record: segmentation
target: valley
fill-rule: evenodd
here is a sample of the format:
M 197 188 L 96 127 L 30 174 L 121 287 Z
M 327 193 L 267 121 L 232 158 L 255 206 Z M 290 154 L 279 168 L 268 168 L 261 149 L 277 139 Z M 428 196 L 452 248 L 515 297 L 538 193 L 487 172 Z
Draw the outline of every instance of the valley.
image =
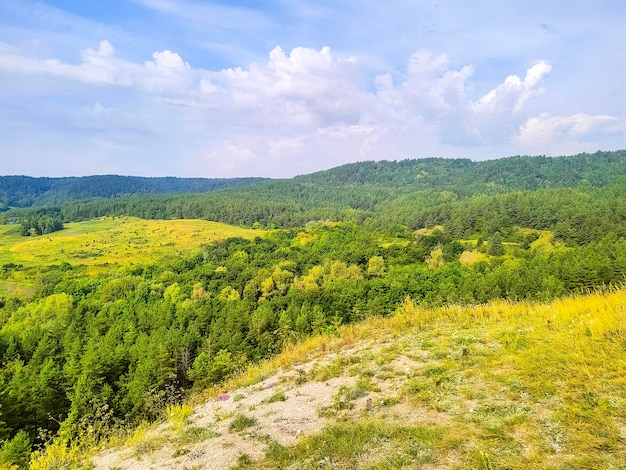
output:
M 201 193 L 135 194 L 26 204 L 3 210 L 0 228 L 0 462 L 8 468 L 93 468 L 160 468 L 163 464 L 192 468 L 529 468 L 624 468 L 624 283 L 626 266 L 626 151 L 555 158 L 517 157 L 486 162 L 436 159 L 358 163 L 288 180 L 256 181 Z M 14 194 L 16 200 L 29 201 L 27 195 Z

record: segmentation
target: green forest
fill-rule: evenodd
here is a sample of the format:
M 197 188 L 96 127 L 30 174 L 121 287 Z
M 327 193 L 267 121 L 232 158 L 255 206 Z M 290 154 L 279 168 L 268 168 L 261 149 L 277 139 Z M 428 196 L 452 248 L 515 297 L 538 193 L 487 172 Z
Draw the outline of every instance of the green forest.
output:
M 44 241 L 49 234 L 64 230 L 64 224 L 95 219 L 132 216 L 147 219 L 204 219 L 260 230 L 255 239 L 228 237 L 150 264 L 110 264 L 94 272 L 78 260 L 48 265 L 5 264 L 0 271 L 0 436 L 0 458 L 26 469 L 30 452 L 53 439 L 74 443 L 86 435 L 101 440 L 119 428 L 156 419 L 168 404 L 178 403 L 191 393 L 217 383 L 311 335 L 336 331 L 340 326 L 390 314 L 408 298 L 425 307 L 483 304 L 495 299 L 544 301 L 610 286 L 622 286 L 626 278 L 626 150 L 561 157 L 516 157 L 480 162 L 457 159 L 434 159 L 356 163 L 287 180 L 245 180 L 212 184 L 197 181 L 148 191 L 120 179 L 118 191 L 100 194 L 89 181 L 83 181 L 78 192 L 75 179 L 55 183 L 54 197 L 15 181 L 0 180 L 4 224 L 15 226 L 15 233 Z M 0 240 L 2 244 L 14 243 L 18 236 Z

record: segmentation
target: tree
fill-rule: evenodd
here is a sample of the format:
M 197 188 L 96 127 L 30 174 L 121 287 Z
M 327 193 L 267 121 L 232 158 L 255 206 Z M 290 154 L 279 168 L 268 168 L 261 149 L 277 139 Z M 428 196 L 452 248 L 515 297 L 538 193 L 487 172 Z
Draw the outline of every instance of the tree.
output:
M 4 442 L 0 447 L 0 468 L 20 469 L 24 469 L 28 468 L 28 463 L 31 451 L 31 441 L 28 435 L 25 431 L 19 431 L 12 439 Z
M 505 254 L 505 249 L 503 244 L 502 237 L 499 232 L 496 232 L 490 241 L 489 245 L 488 254 L 492 256 L 501 256 Z
M 383 256 L 374 256 L 369 259 L 368 266 L 368 275 L 375 277 L 382 277 L 385 273 L 385 262 Z
M 229 351 L 221 349 L 212 360 L 206 351 L 202 351 L 196 358 L 193 363 L 193 367 L 189 370 L 188 375 L 189 379 L 193 381 L 200 386 L 206 386 L 224 379 L 231 373 L 234 367 L 232 355 Z

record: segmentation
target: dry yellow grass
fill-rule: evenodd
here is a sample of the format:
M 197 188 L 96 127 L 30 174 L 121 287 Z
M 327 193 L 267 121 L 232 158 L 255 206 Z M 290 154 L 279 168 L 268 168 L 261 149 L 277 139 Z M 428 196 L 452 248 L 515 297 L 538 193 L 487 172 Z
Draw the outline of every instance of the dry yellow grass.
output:
M 444 230 L 444 226 L 442 225 L 437 225 L 431 228 L 424 228 L 413 231 L 415 235 L 428 236 L 432 235 L 435 231 L 439 231 L 443 232 Z
M 463 251 L 459 258 L 460 263 L 467 266 L 470 266 L 477 263 L 481 261 L 485 261 L 488 259 L 487 254 L 476 251 Z

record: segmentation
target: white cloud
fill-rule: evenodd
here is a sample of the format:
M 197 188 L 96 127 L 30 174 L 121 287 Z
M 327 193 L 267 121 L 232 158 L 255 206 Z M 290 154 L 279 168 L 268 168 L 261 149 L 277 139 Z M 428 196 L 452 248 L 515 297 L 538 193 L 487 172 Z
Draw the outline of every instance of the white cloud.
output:
M 467 91 L 472 85 L 471 81 L 475 67 L 468 65 L 455 69 L 450 67 L 448 59 L 444 54 L 436 55 L 429 51 L 419 51 L 410 58 L 405 82 L 395 85 L 390 74 L 378 75 L 376 79 L 378 113 L 385 123 L 401 124 L 425 127 L 425 123 L 437 126 L 441 142 L 456 145 L 492 145 L 507 141 L 514 135 L 526 118 L 525 105 L 529 99 L 542 93 L 544 80 L 551 70 L 550 64 L 541 62 L 528 69 L 524 81 L 516 75 L 510 75 L 500 84 L 477 100 L 470 99 Z
M 75 80 L 87 83 L 130 86 L 133 82 L 132 77 L 135 73 L 131 70 L 136 70 L 137 66 L 131 63 L 122 61 L 116 58 L 113 46 L 104 39 L 97 50 L 89 48 L 81 53 L 82 63 L 78 65 L 63 63 L 56 59 L 43 60 L 22 55 L 13 51 L 0 55 L 0 68 L 8 71 L 29 74 L 47 74 L 71 80 Z
M 243 117 L 243 121 L 254 127 L 259 126 L 264 127 L 283 124 L 288 124 L 287 129 L 291 127 L 316 127 L 342 122 L 358 120 L 359 101 L 368 94 L 360 88 L 355 59 L 334 59 L 328 47 L 324 47 L 320 50 L 299 47 L 292 50 L 288 56 L 278 45 L 269 53 L 269 61 L 264 65 L 253 63 L 248 69 L 236 68 L 213 72 L 201 84 L 201 89 L 211 94 L 219 89 L 223 107 L 240 109 L 252 114 Z M 212 96 L 209 102 L 214 104 L 216 97 Z
M 134 89 L 174 101 L 187 97 L 195 92 L 194 72 L 189 63 L 185 62 L 177 53 L 168 50 L 152 53 L 153 60 L 138 64 L 117 57 L 114 48 L 107 40 L 102 40 L 97 49 L 89 48 L 81 52 L 82 62 L 78 65 L 63 63 L 56 59 L 41 60 L 21 55 L 12 51 L 4 54 L 0 50 L 0 68 L 11 72 L 25 74 L 42 74 L 92 85 L 109 85 Z
M 470 98 L 476 68 L 472 65 L 452 66 L 446 55 L 420 49 L 410 57 L 401 80 L 388 73 L 373 77 L 375 89 L 367 89 L 367 73 L 355 56 L 337 57 L 328 46 L 319 49 L 296 47 L 288 53 L 278 46 L 271 50 L 265 63 L 254 62 L 245 68 L 239 67 L 213 71 L 194 67 L 176 52 L 165 50 L 152 53 L 152 60 L 133 62 L 119 57 L 110 41 L 102 40 L 98 47 L 83 50 L 79 64 L 35 58 L 16 48 L 0 47 L 0 71 L 27 76 L 54 77 L 56 81 L 81 82 L 87 86 L 85 112 L 75 114 L 76 127 L 100 131 L 107 135 L 94 137 L 100 155 L 116 151 L 115 138 L 123 143 L 123 155 L 133 154 L 133 139 L 122 128 L 129 125 L 135 133 L 158 137 L 150 145 L 150 150 L 165 149 L 185 160 L 185 166 L 196 174 L 288 176 L 360 159 L 403 158 L 425 155 L 459 156 L 459 149 L 488 149 L 501 155 L 516 153 L 512 146 L 537 149 L 541 153 L 549 153 L 546 147 L 570 148 L 570 143 L 598 133 L 626 133 L 625 120 L 613 117 L 578 114 L 568 117 L 550 115 L 530 116 L 527 107 L 528 102 L 544 93 L 544 83 L 553 68 L 548 62 L 540 62 L 528 68 L 524 76 L 510 75 L 478 99 Z M 145 146 L 145 138 L 134 141 L 136 146 Z M 126 95 L 115 94 L 109 90 L 124 90 Z M 127 96 L 135 96 L 135 103 L 128 103 Z M 144 108 L 138 112 L 134 107 L 138 104 Z
M 544 62 L 540 62 L 527 70 L 525 78 L 523 81 L 516 75 L 508 76 L 503 83 L 491 91 L 481 98 L 475 103 L 474 110 L 476 114 L 488 113 L 493 114 L 500 114 L 503 112 L 514 112 L 521 111 L 524 104 L 530 97 L 542 93 L 544 90 L 541 86 L 544 79 L 551 71 L 551 65 Z
M 153 61 L 148 61 L 144 63 L 144 68 L 135 78 L 138 85 L 146 91 L 156 94 L 163 94 L 184 95 L 191 91 L 194 85 L 193 74 L 190 64 L 186 62 L 176 53 L 167 50 L 153 53 Z
M 540 62 L 527 70 L 524 80 L 516 75 L 507 76 L 503 82 L 477 100 L 467 103 L 467 112 L 462 115 L 463 122 L 458 122 L 458 127 L 453 128 L 460 133 L 456 136 L 450 136 L 452 141 L 488 145 L 508 141 L 517 131 L 528 116 L 525 110 L 525 106 L 528 100 L 545 92 L 542 86 L 545 79 L 551 71 L 551 65 L 545 62 Z
M 544 113 L 539 116 L 529 118 L 520 129 L 519 133 L 512 140 L 522 148 L 549 153 L 577 152 L 597 149 L 599 144 L 593 141 L 602 135 L 626 135 L 626 119 L 605 115 L 590 115 L 579 113 L 569 116 L 554 116 L 548 113 Z

